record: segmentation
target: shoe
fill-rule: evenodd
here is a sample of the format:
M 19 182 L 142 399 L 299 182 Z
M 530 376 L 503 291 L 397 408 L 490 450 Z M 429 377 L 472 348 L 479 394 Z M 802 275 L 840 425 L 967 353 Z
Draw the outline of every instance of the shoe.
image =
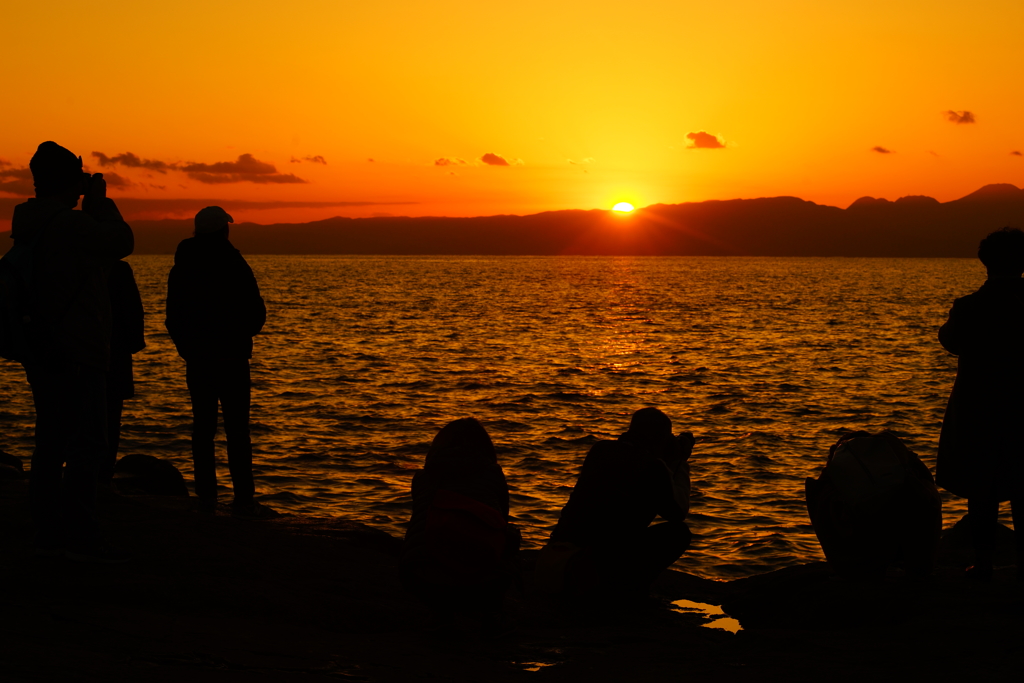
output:
M 280 517 L 282 514 L 256 501 L 249 503 L 241 504 L 235 503 L 232 507 L 232 517 L 250 520 L 268 520 Z
M 89 545 L 66 549 L 63 555 L 68 559 L 78 562 L 100 564 L 118 564 L 127 562 L 132 559 L 132 555 L 126 551 L 105 544 Z
M 193 502 L 192 509 L 202 515 L 214 516 L 216 514 L 217 502 L 216 498 L 209 499 L 205 498 L 196 498 Z
M 968 580 L 979 583 L 991 583 L 993 576 L 993 567 L 990 565 L 976 565 L 967 568 L 965 573 Z

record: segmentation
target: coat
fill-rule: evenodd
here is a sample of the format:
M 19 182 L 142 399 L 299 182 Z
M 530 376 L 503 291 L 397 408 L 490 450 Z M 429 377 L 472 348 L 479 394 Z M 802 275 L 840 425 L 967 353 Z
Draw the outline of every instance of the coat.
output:
M 165 325 L 179 354 L 186 362 L 225 359 L 251 358 L 253 349 L 252 338 L 262 330 L 266 320 L 266 307 L 253 272 L 241 254 L 226 238 L 218 236 L 203 236 L 182 240 L 177 249 L 173 266 L 169 274 Z
M 1024 278 L 998 278 L 988 280 L 977 292 L 956 300 L 945 323 L 939 331 L 939 341 L 948 351 L 958 357 L 957 375 L 943 421 L 937 457 L 936 479 L 939 486 L 962 498 L 977 495 L 1005 500 L 1022 485 L 1022 459 L 1024 455 Z
M 145 348 L 144 327 L 144 308 L 132 268 L 128 262 L 118 260 L 110 268 L 108 274 L 108 289 L 110 298 L 112 319 L 111 354 L 107 390 L 109 394 L 121 399 L 134 397 L 134 385 L 132 355 Z
M 12 223 L 12 239 L 33 244 L 29 337 L 32 345 L 32 362 L 78 364 L 106 370 L 109 364 L 112 323 L 107 277 L 111 263 L 127 256 L 133 251 L 134 239 L 131 228 L 122 218 L 114 202 L 107 197 L 99 200 L 85 199 L 82 210 L 75 210 L 73 205 L 61 200 L 33 198 L 15 207 Z
M 657 454 L 635 444 L 623 437 L 615 441 L 600 441 L 594 444 L 586 457 L 576 484 L 551 535 L 552 542 L 567 542 L 580 547 L 591 547 L 616 543 L 617 539 L 639 534 L 659 516 L 669 522 L 682 522 L 689 509 L 689 464 L 683 461 L 673 473 Z

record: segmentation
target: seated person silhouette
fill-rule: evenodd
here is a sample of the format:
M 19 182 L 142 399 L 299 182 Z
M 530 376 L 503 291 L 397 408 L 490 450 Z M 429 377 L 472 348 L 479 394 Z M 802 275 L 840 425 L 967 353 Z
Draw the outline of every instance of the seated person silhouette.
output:
M 882 577 L 888 567 L 901 566 L 910 576 L 923 577 L 931 571 L 941 529 L 941 501 L 928 467 L 891 432 L 883 432 L 874 435 L 861 431 L 843 435 L 830 449 L 826 465 L 818 479 L 808 478 L 805 482 L 805 493 L 809 516 L 829 565 L 838 574 L 847 576 Z
M 979 290 L 955 301 L 946 322 L 939 331 L 939 340 L 945 349 L 958 357 L 957 375 L 944 417 L 937 454 L 936 479 L 938 486 L 968 501 L 968 522 L 975 554 L 975 564 L 967 570 L 968 578 L 984 581 L 991 580 L 999 502 L 1011 501 L 1019 577 L 1024 575 L 1024 475 L 1024 301 L 1024 231 L 1006 228 L 988 235 L 979 245 L 978 257 L 986 267 L 988 278 Z
M 574 488 L 547 545 L 541 552 L 534 579 L 541 588 L 576 599 L 601 596 L 626 599 L 643 598 L 658 575 L 680 557 L 690 545 L 691 534 L 684 520 L 689 508 L 689 459 L 694 443 L 693 435 L 687 432 L 673 437 L 671 420 L 657 408 L 644 408 L 634 413 L 627 432 L 614 441 L 599 441 L 593 445 L 586 457 Z M 665 521 L 659 524 L 650 525 L 658 515 Z
M 494 446 L 484 427 L 475 418 L 462 418 L 449 423 L 436 435 L 427 454 L 423 469 L 414 476 L 412 483 L 413 512 L 406 534 L 400 570 L 404 587 L 425 602 L 442 618 L 463 617 L 490 619 L 500 614 L 506 589 L 515 572 L 520 540 L 519 530 L 509 522 L 509 495 L 504 473 L 498 464 Z

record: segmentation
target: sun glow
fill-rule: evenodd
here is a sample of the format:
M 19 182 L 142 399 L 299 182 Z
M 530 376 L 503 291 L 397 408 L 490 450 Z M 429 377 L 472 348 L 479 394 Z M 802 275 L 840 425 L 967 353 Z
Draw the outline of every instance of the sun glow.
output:
M 628 213 L 633 211 L 635 207 L 631 204 L 626 202 L 620 202 L 615 205 L 612 210 L 617 212 Z

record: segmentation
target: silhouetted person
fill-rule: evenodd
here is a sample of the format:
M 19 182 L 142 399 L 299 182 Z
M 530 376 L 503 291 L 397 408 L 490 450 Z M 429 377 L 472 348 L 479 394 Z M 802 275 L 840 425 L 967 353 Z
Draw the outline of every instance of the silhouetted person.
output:
M 472 417 L 449 422 L 435 437 L 427 454 L 423 469 L 414 476 L 412 483 L 413 511 L 405 538 L 401 574 L 404 586 L 433 608 L 442 617 L 459 614 L 481 617 L 493 616 L 500 611 L 505 591 L 513 575 L 520 542 L 519 530 L 509 522 L 509 492 L 502 468 L 498 464 L 495 449 L 484 427 Z
M 101 482 L 109 483 L 113 476 L 119 447 L 124 400 L 135 396 L 132 355 L 145 348 L 144 327 L 144 310 L 139 290 L 130 264 L 118 259 L 110 268 L 108 275 L 108 288 L 112 317 L 112 328 L 110 362 L 107 378 L 107 434 L 108 458 L 98 476 Z
M 643 598 L 658 575 L 680 557 L 690 545 L 691 534 L 684 520 L 689 508 L 689 457 L 695 442 L 691 433 L 685 432 L 673 437 L 671 420 L 657 408 L 644 408 L 633 414 L 628 431 L 614 441 L 599 441 L 593 445 L 586 457 L 575 486 L 539 562 L 541 581 L 558 583 L 557 577 L 562 577 L 560 589 L 570 597 L 583 598 L 599 593 L 609 597 Z M 651 525 L 659 515 L 665 522 Z
M 111 263 L 133 252 L 133 234 L 112 200 L 106 197 L 106 186 L 101 174 L 85 175 L 81 158 L 53 142 L 43 142 L 30 162 L 37 197 L 15 207 L 11 238 L 32 249 L 31 302 L 28 329 L 31 350 L 24 362 L 36 409 L 36 443 L 30 474 L 30 501 L 39 552 L 49 555 L 64 554 L 79 561 L 116 562 L 126 560 L 128 555 L 107 545 L 101 538 L 94 515 L 96 479 L 107 461 L 106 376 L 110 361 L 111 313 L 107 275 Z M 74 210 L 84 194 L 82 210 Z
M 178 246 L 169 276 L 166 306 L 166 327 L 180 355 L 186 361 L 186 380 L 190 395 L 194 420 L 192 438 L 195 489 L 201 512 L 214 513 L 218 497 L 214 438 L 217 430 L 218 406 L 222 410 L 227 441 L 228 465 L 233 487 L 232 515 L 250 519 L 274 518 L 278 513 L 254 500 L 255 489 L 252 470 L 252 451 L 249 426 L 251 395 L 250 361 L 253 349 L 253 337 L 261 331 L 266 319 L 266 308 L 253 272 L 241 254 L 228 239 L 231 216 L 219 207 L 206 207 L 196 214 L 194 237 L 183 240 Z
M 967 570 L 969 578 L 990 580 L 999 502 L 1011 500 L 1018 559 L 1018 573 L 1024 571 L 1024 468 L 1024 293 L 1024 232 L 1007 228 L 988 235 L 979 245 L 978 257 L 986 267 L 989 277 L 977 292 L 956 300 L 938 336 L 942 345 L 958 358 L 958 372 L 945 414 L 939 444 L 936 475 L 938 485 L 956 495 L 968 498 L 969 522 L 975 553 L 975 565 Z
M 930 573 L 941 530 L 941 500 L 928 467 L 891 432 L 883 432 L 874 435 L 861 431 L 843 435 L 830 449 L 826 465 L 818 479 L 808 478 L 804 485 L 809 515 L 824 553 L 832 569 L 843 576 L 882 577 L 888 567 L 901 566 L 912 576 L 922 577 Z

